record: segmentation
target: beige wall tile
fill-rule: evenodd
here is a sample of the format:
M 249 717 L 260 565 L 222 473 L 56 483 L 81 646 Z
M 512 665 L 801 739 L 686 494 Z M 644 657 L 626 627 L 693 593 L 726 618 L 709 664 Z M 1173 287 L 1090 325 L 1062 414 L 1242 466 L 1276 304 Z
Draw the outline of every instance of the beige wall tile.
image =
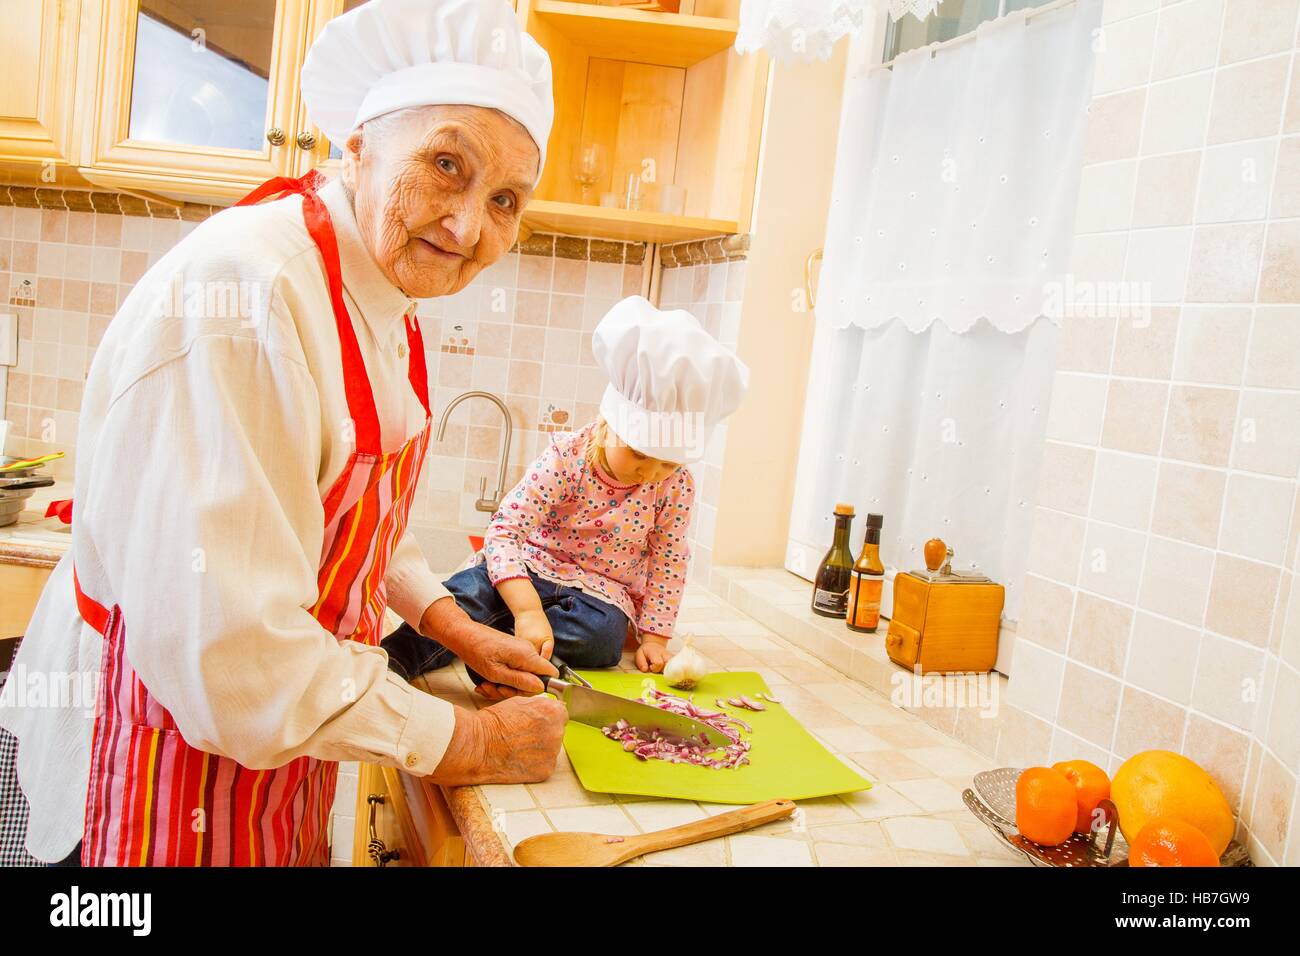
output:
M 1021 609 L 1016 630 L 1016 638 L 1031 641 L 1040 646 L 1063 653 L 1066 648 L 1070 625 L 1074 593 L 1071 588 L 1035 575 L 1025 575 Z
M 1106 24 L 1130 18 L 1157 10 L 1161 5 L 1160 0 L 1105 0 L 1102 6 L 1102 23 Z
M 1163 228 L 1130 233 L 1124 276 L 1126 282 L 1148 285 L 1150 300 L 1153 304 L 1178 303 L 1182 301 L 1187 285 L 1189 261 L 1193 230 L 1186 228 Z
M 1142 609 L 1199 627 L 1204 619 L 1212 570 L 1213 552 L 1186 544 L 1153 536 L 1149 541 L 1137 605 Z
M 1284 854 L 1286 837 L 1291 825 L 1291 814 L 1296 794 L 1296 778 L 1294 773 L 1284 768 L 1272 754 L 1264 753 L 1261 759 L 1257 792 L 1254 796 L 1254 804 L 1247 821 L 1252 831 L 1276 861 L 1281 860 Z
M 1139 88 L 1134 90 L 1096 98 L 1088 105 L 1089 116 L 1085 138 L 1083 162 L 1087 164 L 1130 158 L 1137 154 L 1146 99 L 1146 88 Z
M 1145 83 L 1148 79 L 1155 38 L 1156 14 L 1150 14 L 1105 27 L 1105 48 L 1097 54 L 1094 77 L 1094 94 L 1102 94 L 1138 86 Z
M 1109 742 L 1103 747 L 1088 742 L 1077 736 L 1057 726 L 1053 734 L 1051 752 L 1047 761 L 1049 765 L 1068 760 L 1087 760 L 1102 768 L 1106 767 L 1110 759 Z
M 1227 465 L 1235 426 L 1238 392 L 1230 389 L 1175 385 L 1171 390 L 1162 450 L 1165 457 L 1221 467 Z
M 1272 135 L 1278 132 L 1278 123 L 1282 108 L 1290 57 L 1283 55 L 1222 68 L 1216 73 L 1207 140 L 1211 145 Z
M 1300 132 L 1300 61 L 1293 59 L 1290 76 L 1285 112 L 1283 120 L 1283 132 L 1290 133 Z
M 1058 349 L 1057 366 L 1060 370 L 1101 373 L 1109 370 L 1112 350 L 1114 344 L 1116 319 L 1108 316 L 1065 316 L 1062 321 Z
M 1226 551 L 1268 563 L 1281 564 L 1284 555 L 1295 482 L 1242 474 L 1233 474 L 1228 481 L 1219 547 Z
M 1147 107 L 1140 149 L 1143 156 L 1203 147 L 1209 120 L 1213 73 L 1208 71 L 1153 85 L 1147 89 Z
M 1081 173 L 1075 221 L 1076 232 L 1081 234 L 1127 229 L 1132 219 L 1137 162 L 1130 160 L 1085 167 Z
M 1181 749 L 1186 712 L 1185 708 L 1155 697 L 1132 687 L 1125 687 L 1121 700 L 1114 747 L 1115 754 L 1122 760 L 1147 749 L 1164 749 L 1177 751 Z
M 1045 444 L 1039 488 L 1039 503 L 1045 507 L 1081 515 L 1086 513 L 1092 486 L 1095 450 L 1050 441 Z
M 1259 288 L 1259 301 L 1267 303 L 1300 303 L 1300 269 L 1296 265 L 1300 260 L 1300 221 L 1270 222 L 1265 241 Z
M 1082 444 L 1096 444 L 1100 436 L 1106 392 L 1106 380 L 1097 377 L 1058 372 L 1054 378 L 1046 432 L 1047 438 Z
M 1066 676 L 1061 695 L 1059 725 L 1066 730 L 1099 747 L 1108 749 L 1114 733 L 1122 685 L 1112 678 L 1070 662 L 1066 668 Z
M 1131 220 L 1133 228 L 1183 225 L 1192 223 L 1202 154 L 1198 150 L 1143 159 L 1138 170 Z
M 1090 514 L 1096 520 L 1117 524 L 1132 529 L 1145 531 L 1149 523 L 1156 485 L 1157 463 L 1155 459 L 1107 451 L 1103 451 L 1098 454 Z
M 1298 5 L 1297 0 L 1227 0 L 1219 62 L 1226 64 L 1288 50 L 1294 38 Z
M 1106 448 L 1137 453 L 1154 454 L 1159 450 L 1161 432 L 1164 422 L 1166 400 L 1169 390 L 1165 384 L 1121 379 L 1110 379 L 1101 444 Z
M 1300 392 L 1255 391 L 1247 389 L 1242 392 L 1232 460 L 1235 468 L 1293 479 L 1300 470 Z
M 1206 150 L 1201 168 L 1196 217 L 1198 223 L 1230 222 L 1263 219 L 1268 211 L 1269 199 L 1278 147 L 1276 140 L 1264 139 L 1231 144 Z
M 1276 218 L 1300 216 L 1300 137 L 1287 137 L 1281 141 L 1278 150 L 1271 207 L 1271 215 Z
M 1071 630 L 1068 656 L 1074 660 L 1114 676 L 1123 675 L 1133 616 L 1132 608 L 1080 591 L 1076 600 Z
M 1264 656 L 1260 650 L 1209 633 L 1202 635 L 1195 686 L 1191 703 L 1199 712 L 1239 728 L 1248 729 L 1254 716 L 1257 697 L 1262 683 Z
M 1288 768 L 1300 768 L 1300 733 L 1296 733 L 1300 725 L 1300 674 L 1288 667 L 1280 667 L 1275 679 L 1272 702 L 1268 719 L 1266 743 Z
M 1225 472 L 1168 462 L 1163 462 L 1160 467 L 1151 530 L 1156 534 L 1212 548 L 1217 544 L 1226 480 Z
M 1126 671 L 1124 675 L 1126 681 L 1159 696 L 1184 704 L 1191 701 L 1199 644 L 1200 632 L 1196 629 L 1142 612 L 1137 612 L 1133 625 Z
M 1223 791 L 1234 811 L 1239 807 L 1242 796 L 1249 745 L 1249 738 L 1242 732 L 1193 713 L 1188 718 L 1185 754 L 1208 772 Z
M 1193 244 L 1186 293 L 1188 302 L 1254 302 L 1264 241 L 1264 225 L 1259 223 L 1197 227 Z
M 1011 675 L 1007 689 L 1007 704 L 1025 711 L 1047 721 L 1055 721 L 1062 696 L 1062 682 L 1066 658 L 1042 648 L 1026 640 L 1016 642 Z
M 1179 320 L 1179 309 L 1170 307 L 1153 307 L 1145 320 L 1124 319 L 1117 322 L 1112 374 L 1119 376 L 1168 379 L 1172 370 L 1176 334 Z M 1300 340 L 1300 330 L 1296 334 Z
M 1137 597 L 1146 537 L 1140 533 L 1104 524 L 1089 522 L 1080 568 L 1079 585 L 1087 590 L 1131 604 Z
M 1174 6 L 1160 10 L 1151 80 L 1161 80 L 1206 69 L 1214 65 L 1216 56 L 1223 10 L 1223 0 L 1189 0 Z
M 1261 647 L 1267 646 L 1275 600 L 1280 581 L 1280 569 L 1229 555 L 1219 554 L 1215 559 L 1205 622 L 1206 627 L 1218 633 Z
M 1005 766 L 1032 766 L 1044 764 L 1050 751 L 1052 728 L 1050 724 L 1020 708 L 1008 705 L 1003 708 L 1005 712 L 996 752 L 996 763 Z
M 1173 374 L 1175 379 L 1202 384 L 1240 384 L 1243 374 L 1252 310 L 1248 307 L 1200 307 L 1188 306 L 1183 309 Z

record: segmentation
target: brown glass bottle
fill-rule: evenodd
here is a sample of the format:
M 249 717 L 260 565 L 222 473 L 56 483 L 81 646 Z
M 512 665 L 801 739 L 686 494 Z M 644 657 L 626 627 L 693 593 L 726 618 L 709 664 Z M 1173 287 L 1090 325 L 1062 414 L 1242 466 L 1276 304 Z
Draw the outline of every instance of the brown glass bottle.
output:
M 845 618 L 847 612 L 850 578 L 854 562 L 849 543 L 850 528 L 855 513 L 852 504 L 841 503 L 836 505 L 834 512 L 835 528 L 833 544 L 819 566 L 815 577 L 811 608 L 815 613 L 829 617 Z
M 883 585 L 884 567 L 879 555 L 879 541 L 883 520 L 882 515 L 869 513 L 866 519 L 866 528 L 863 549 L 851 572 L 846 624 L 851 630 L 868 633 L 876 633 L 879 623 Z

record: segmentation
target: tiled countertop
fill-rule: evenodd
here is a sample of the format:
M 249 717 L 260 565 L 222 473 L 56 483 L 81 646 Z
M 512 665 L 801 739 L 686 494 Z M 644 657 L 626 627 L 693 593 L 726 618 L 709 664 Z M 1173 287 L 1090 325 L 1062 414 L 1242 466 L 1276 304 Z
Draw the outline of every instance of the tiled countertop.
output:
M 892 866 L 897 865 L 993 866 L 1027 864 L 1023 857 L 1003 844 L 963 806 L 960 795 L 975 772 L 994 767 L 988 759 L 891 703 L 886 697 L 819 661 L 767 627 L 707 592 L 693 586 L 688 591 L 677 632 L 695 634 L 695 645 L 715 670 L 750 670 L 760 672 L 778 699 L 830 750 L 873 781 L 871 791 L 800 802 L 796 816 L 738 835 L 638 858 L 626 865 Z M 667 827 L 734 809 L 730 806 L 590 793 L 584 790 L 562 752 L 554 775 L 542 784 L 464 788 L 451 792 L 460 805 L 482 810 L 471 839 L 497 840 L 507 852 L 526 836 L 553 831 L 586 831 L 628 835 Z M 460 664 L 422 677 L 426 690 L 463 706 L 481 706 Z M 630 654 L 625 654 L 621 669 L 635 670 Z
M 17 522 L 0 528 L 0 562 L 52 567 L 71 544 L 70 527 L 54 518 L 45 518 L 44 513 L 50 501 L 71 497 L 71 480 L 61 481 L 50 487 L 36 490 L 28 501 Z

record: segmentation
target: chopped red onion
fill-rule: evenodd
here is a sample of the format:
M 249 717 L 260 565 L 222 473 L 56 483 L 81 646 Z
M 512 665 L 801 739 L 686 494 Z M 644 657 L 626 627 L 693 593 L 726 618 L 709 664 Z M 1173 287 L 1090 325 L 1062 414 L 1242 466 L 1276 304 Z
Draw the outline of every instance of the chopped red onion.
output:
M 716 748 L 701 736 L 700 742 L 678 742 L 667 739 L 657 732 L 648 733 L 630 725 L 623 719 L 601 730 L 608 738 L 621 742 L 625 751 L 633 753 L 640 760 L 656 759 L 719 769 L 734 769 L 749 763 L 750 743 L 741 739 L 741 730 L 752 733 L 752 727 L 741 719 L 724 713 L 704 710 L 694 705 L 693 698 L 683 698 L 656 689 L 648 689 L 643 698 L 649 703 L 666 711 L 700 720 L 726 736 L 731 743 L 723 748 Z
M 777 704 L 781 704 L 780 700 L 771 696 L 770 694 L 758 693 L 756 696 L 770 703 Z

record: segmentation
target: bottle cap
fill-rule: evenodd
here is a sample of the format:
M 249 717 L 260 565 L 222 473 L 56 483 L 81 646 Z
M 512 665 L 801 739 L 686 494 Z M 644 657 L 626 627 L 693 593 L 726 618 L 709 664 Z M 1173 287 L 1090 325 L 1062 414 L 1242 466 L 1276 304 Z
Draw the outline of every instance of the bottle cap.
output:
M 850 503 L 837 503 L 833 512 L 837 515 L 853 516 L 855 513 L 854 506 Z

